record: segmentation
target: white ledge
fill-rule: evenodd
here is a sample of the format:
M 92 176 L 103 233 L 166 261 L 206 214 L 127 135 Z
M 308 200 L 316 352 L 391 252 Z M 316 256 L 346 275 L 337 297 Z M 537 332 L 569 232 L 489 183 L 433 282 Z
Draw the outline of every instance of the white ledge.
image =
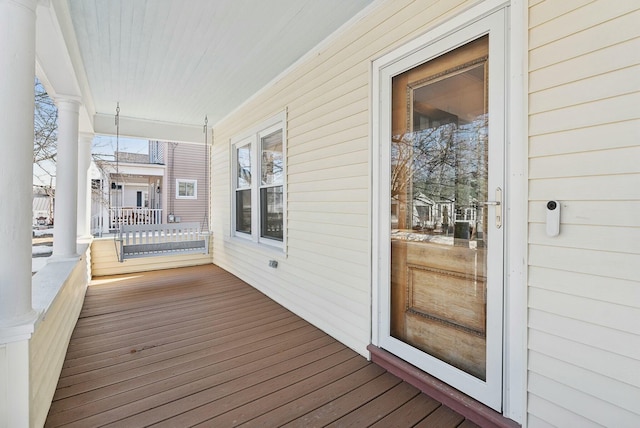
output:
M 84 263 L 89 243 L 83 242 L 78 244 L 78 250 L 81 256 L 70 259 L 58 260 L 51 260 L 32 277 L 32 312 L 16 320 L 9 325 L 0 326 L 0 344 L 13 342 L 30 339 L 38 324 L 45 319 L 50 308 L 78 263 Z
M 32 307 L 38 314 L 37 324 L 46 318 L 49 309 L 67 280 L 77 265 L 85 261 L 87 251 L 89 244 L 84 242 L 78 244 L 78 251 L 81 255 L 76 257 L 63 259 L 52 259 L 40 270 L 33 276 L 32 283 Z

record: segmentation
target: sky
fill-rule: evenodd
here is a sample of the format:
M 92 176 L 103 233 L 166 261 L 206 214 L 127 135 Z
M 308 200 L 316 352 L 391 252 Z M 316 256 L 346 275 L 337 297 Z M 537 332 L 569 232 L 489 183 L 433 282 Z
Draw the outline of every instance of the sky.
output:
M 113 154 L 117 147 L 120 151 L 133 153 L 148 154 L 148 140 L 119 137 L 117 140 L 115 136 L 96 136 L 93 141 L 92 148 L 92 154 L 114 155 Z

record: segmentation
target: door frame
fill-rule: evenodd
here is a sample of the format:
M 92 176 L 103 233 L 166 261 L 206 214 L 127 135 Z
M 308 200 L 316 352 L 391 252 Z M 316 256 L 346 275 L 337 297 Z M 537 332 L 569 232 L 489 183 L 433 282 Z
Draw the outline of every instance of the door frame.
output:
M 381 70 L 438 41 L 496 12 L 503 11 L 505 79 L 509 84 L 504 96 L 505 122 L 505 180 L 509 183 L 503 195 L 503 213 L 510 218 L 504 226 L 504 242 L 503 327 L 502 332 L 503 354 L 502 361 L 501 402 L 497 406 L 505 416 L 519 422 L 525 420 L 526 408 L 526 341 L 527 333 L 526 322 L 527 300 L 526 295 L 527 225 L 527 137 L 528 133 L 526 116 L 527 90 L 526 81 L 527 59 L 527 6 L 523 0 L 486 0 L 468 8 L 452 17 L 447 17 L 421 36 L 372 61 L 371 76 L 371 125 L 372 144 L 371 151 L 372 205 L 371 209 L 372 303 L 371 344 L 380 346 L 383 298 L 382 287 L 388 287 L 388 266 L 386 274 L 380 251 L 381 237 L 388 236 L 389 214 L 381 206 L 386 207 L 389 202 L 380 193 L 382 176 L 379 172 L 389 157 L 383 155 L 380 145 L 384 118 L 391 116 L 389 111 L 382 112 L 383 87 L 390 88 L 390 82 L 382 82 Z

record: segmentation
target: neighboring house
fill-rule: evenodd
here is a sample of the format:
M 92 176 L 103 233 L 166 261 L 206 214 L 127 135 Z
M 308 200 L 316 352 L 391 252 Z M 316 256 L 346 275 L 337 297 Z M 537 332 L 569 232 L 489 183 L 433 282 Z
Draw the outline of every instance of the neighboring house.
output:
M 201 224 L 203 230 L 208 230 L 208 206 L 209 200 L 208 187 L 208 146 L 200 144 L 178 143 L 166 143 L 167 185 L 168 189 L 166 197 L 167 222 L 197 222 Z
M 101 162 L 101 177 L 92 179 L 92 230 L 107 233 L 116 229 L 119 224 L 156 224 L 191 221 L 203 222 L 206 215 L 208 198 L 206 180 L 204 146 L 181 143 L 170 143 L 159 141 L 149 141 L 148 154 L 122 152 L 115 152 L 115 161 Z
M 149 141 L 149 154 L 132 153 L 119 151 L 114 152 L 114 161 L 100 161 L 101 179 L 92 179 L 92 225 L 102 225 L 102 232 L 107 233 L 118 228 L 120 224 L 153 224 L 165 222 L 162 207 L 166 204 L 163 200 L 162 189 L 164 185 L 166 170 L 164 159 L 164 149 L 165 143 L 154 141 Z
M 33 191 L 33 227 L 42 226 L 48 226 L 53 224 L 53 209 L 54 195 L 53 197 L 54 190 L 48 187 L 34 186 Z

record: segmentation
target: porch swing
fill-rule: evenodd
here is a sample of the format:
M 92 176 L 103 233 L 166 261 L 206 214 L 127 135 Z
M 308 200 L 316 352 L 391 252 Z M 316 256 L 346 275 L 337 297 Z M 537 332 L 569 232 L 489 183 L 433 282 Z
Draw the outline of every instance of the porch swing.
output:
M 121 263 L 128 259 L 148 257 L 193 254 L 208 254 L 208 248 L 209 240 L 208 233 L 202 233 L 207 221 L 207 210 L 204 217 L 202 230 L 198 222 L 173 223 L 169 224 L 125 224 L 120 220 L 117 225 L 118 229 L 115 236 L 117 257 Z M 116 135 L 116 151 L 119 151 L 119 116 L 120 108 L 118 102 L 115 115 Z M 116 186 L 116 212 L 119 212 L 122 207 L 122 186 Z M 205 153 L 207 146 L 207 118 L 205 117 L 204 131 L 205 135 Z M 116 177 L 119 177 L 119 159 L 116 155 Z M 207 166 L 205 155 L 205 175 Z

